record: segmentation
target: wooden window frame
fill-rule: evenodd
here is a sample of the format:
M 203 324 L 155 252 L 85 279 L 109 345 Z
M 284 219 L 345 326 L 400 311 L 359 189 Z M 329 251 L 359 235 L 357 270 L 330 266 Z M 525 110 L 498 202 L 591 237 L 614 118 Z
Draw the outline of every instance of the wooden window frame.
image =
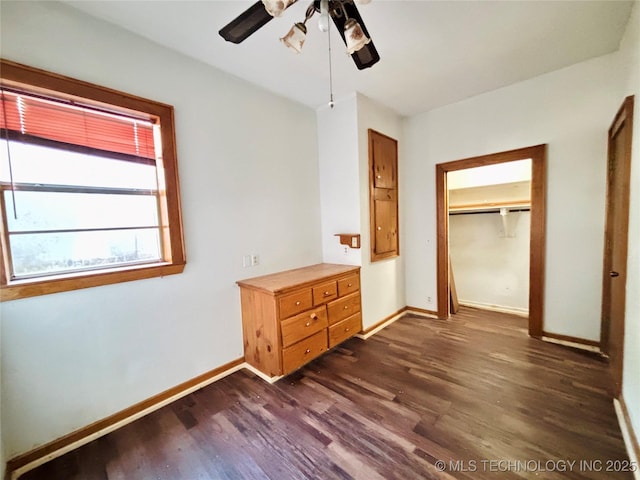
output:
M 0 225 L 0 301 L 5 301 L 79 289 L 175 274 L 183 272 L 186 262 L 182 222 L 174 121 L 174 112 L 172 106 L 125 93 L 6 60 L 0 59 L 1 82 L 3 86 L 28 88 L 33 91 L 54 92 L 70 99 L 77 99 L 98 105 L 107 105 L 118 110 L 141 113 L 156 118 L 161 125 L 162 159 L 157 165 L 159 183 L 160 225 L 163 248 L 163 261 L 158 263 L 120 266 L 99 270 L 57 274 L 30 279 L 12 280 L 9 273 L 10 257 L 5 207 L 2 207 L 2 221 Z

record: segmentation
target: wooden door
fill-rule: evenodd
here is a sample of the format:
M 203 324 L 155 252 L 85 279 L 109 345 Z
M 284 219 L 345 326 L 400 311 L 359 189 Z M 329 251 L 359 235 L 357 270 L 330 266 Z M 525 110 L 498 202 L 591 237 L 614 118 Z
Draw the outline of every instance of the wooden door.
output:
M 374 181 L 374 188 L 391 189 L 396 189 L 397 165 L 397 148 L 396 141 L 377 132 L 371 131 L 371 144 Z
M 375 235 L 374 239 L 376 248 L 375 251 L 379 255 L 394 253 L 398 250 L 396 228 L 398 222 L 397 215 L 397 196 L 395 190 L 385 189 L 376 189 L 374 200 L 374 209 Z
M 633 97 L 627 97 L 609 129 L 608 144 L 607 197 L 603 276 L 601 350 L 609 356 L 611 372 L 614 385 L 614 396 L 619 397 L 622 386 L 622 378 L 626 289 L 629 210 L 630 176 L 633 111 Z

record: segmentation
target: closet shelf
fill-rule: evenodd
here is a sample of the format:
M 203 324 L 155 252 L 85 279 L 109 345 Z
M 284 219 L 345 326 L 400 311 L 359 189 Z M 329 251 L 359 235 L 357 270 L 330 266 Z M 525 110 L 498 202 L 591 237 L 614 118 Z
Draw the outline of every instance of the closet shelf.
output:
M 521 201 L 498 202 L 487 202 L 471 204 L 465 204 L 449 205 L 449 214 L 478 213 L 482 213 L 499 212 L 501 208 L 506 208 L 510 211 L 523 211 L 530 210 L 531 204 L 529 200 L 519 200 Z

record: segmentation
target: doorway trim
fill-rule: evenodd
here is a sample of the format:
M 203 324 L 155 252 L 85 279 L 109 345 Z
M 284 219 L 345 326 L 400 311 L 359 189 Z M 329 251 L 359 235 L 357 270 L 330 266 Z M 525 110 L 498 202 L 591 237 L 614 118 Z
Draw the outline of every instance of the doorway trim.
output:
M 614 398 L 620 398 L 622 391 L 624 348 L 626 289 L 627 276 L 628 242 L 630 200 L 630 186 L 633 125 L 634 95 L 627 96 L 616 114 L 608 132 L 606 212 L 604 244 L 601 325 L 600 348 L 603 353 L 609 356 L 611 373 L 614 384 L 613 392 Z M 611 339 L 611 325 L 610 312 L 613 300 L 612 295 L 611 277 L 614 273 L 620 276 L 624 284 L 620 286 L 622 293 L 621 309 L 622 313 L 621 324 Z M 613 260 L 612 251 L 615 241 L 613 237 L 615 230 L 614 211 L 619 210 L 622 221 L 622 243 L 617 244 L 625 258 L 624 264 L 617 268 L 621 272 L 613 272 Z M 624 140 L 624 158 L 615 162 L 615 171 L 611 166 L 615 156 L 615 138 L 623 128 L 627 128 Z M 617 192 L 613 189 L 616 176 L 621 180 L 621 191 Z M 616 193 L 620 193 L 622 198 L 616 199 Z
M 543 335 L 544 292 L 546 217 L 546 164 L 547 144 L 540 145 L 448 162 L 436 165 L 437 225 L 437 280 L 438 318 L 446 319 L 450 316 L 449 261 L 448 195 L 447 172 L 526 159 L 531 159 L 532 165 L 531 194 L 530 255 L 529 278 L 529 335 L 540 339 Z

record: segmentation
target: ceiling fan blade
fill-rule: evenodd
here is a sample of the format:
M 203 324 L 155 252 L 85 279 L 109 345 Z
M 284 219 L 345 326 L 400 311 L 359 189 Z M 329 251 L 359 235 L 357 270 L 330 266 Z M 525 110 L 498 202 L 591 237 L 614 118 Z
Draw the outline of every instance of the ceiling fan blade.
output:
M 368 68 L 372 66 L 380 60 L 380 57 L 372 41 L 361 49 L 353 53 L 352 57 L 358 69 L 361 70 Z
M 354 52 L 351 56 L 358 69 L 361 70 L 371 67 L 381 59 L 372 41 L 358 51 Z M 343 6 L 349 18 L 357 20 L 366 36 L 371 39 L 371 37 L 355 4 L 350 2 L 344 2 Z M 346 46 L 344 27 L 347 19 L 343 16 L 337 17 L 339 16 L 332 15 L 333 20 Z
M 266 10 L 262 1 L 257 2 L 220 30 L 219 33 L 225 40 L 236 44 L 240 43 L 259 29 L 273 18 Z

